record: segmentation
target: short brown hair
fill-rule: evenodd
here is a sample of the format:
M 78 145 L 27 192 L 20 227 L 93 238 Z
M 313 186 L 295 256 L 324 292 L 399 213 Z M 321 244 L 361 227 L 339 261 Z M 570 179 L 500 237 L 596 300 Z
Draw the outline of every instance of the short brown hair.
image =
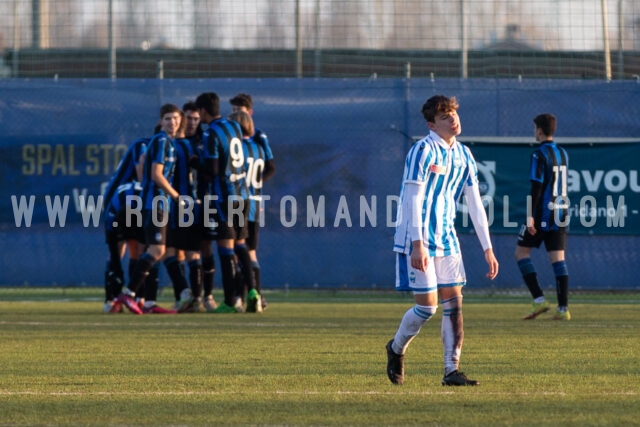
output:
M 459 105 L 455 97 L 447 97 L 443 95 L 435 95 L 428 99 L 423 106 L 421 111 L 426 121 L 433 123 L 435 122 L 435 117 L 437 114 L 455 111 L 458 109 Z
M 554 135 L 557 127 L 557 121 L 556 117 L 552 114 L 548 113 L 544 113 L 537 116 L 533 119 L 535 126 L 541 130 L 545 136 L 549 137 Z
M 249 110 L 252 110 L 253 106 L 253 103 L 252 98 L 249 94 L 243 93 L 239 93 L 234 97 L 229 100 L 230 104 L 235 106 L 244 107 Z

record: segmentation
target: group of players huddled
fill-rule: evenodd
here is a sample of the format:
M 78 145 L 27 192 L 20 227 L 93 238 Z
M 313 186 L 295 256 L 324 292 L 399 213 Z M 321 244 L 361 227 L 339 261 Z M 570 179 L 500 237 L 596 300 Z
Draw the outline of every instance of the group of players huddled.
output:
M 240 312 L 262 312 L 267 304 L 261 293 L 260 268 L 256 254 L 261 216 L 261 185 L 275 173 L 275 165 L 266 134 L 255 128 L 252 118 L 253 102 L 250 94 L 240 93 L 229 100 L 233 113 L 227 118 L 221 116 L 219 95 L 207 91 L 180 108 L 173 104 L 165 104 L 160 109 L 159 122 L 152 137 L 139 139 L 131 144 L 110 181 L 103 196 L 105 232 L 109 253 L 105 274 L 105 313 L 120 313 L 126 308 L 134 314 L 152 313 L 169 314 L 191 312 L 233 313 Z M 157 305 L 159 263 L 164 264 L 173 286 L 175 306 L 169 309 Z M 216 242 L 221 271 L 224 302 L 217 304 L 213 296 L 215 265 L 212 241 Z M 127 248 L 129 253 L 128 282 L 126 288 L 122 260 Z

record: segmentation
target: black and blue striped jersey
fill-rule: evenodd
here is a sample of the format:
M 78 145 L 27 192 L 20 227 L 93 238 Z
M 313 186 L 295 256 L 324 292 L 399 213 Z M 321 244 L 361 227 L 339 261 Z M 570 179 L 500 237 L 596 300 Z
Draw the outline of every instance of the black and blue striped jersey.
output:
M 136 168 L 139 163 L 141 156 L 145 153 L 147 144 L 149 143 L 150 138 L 141 138 L 131 143 L 118 165 L 114 174 L 111 178 L 107 186 L 103 195 L 103 205 L 106 211 L 111 201 L 115 196 L 120 185 L 137 180 L 136 172 Z
M 530 172 L 530 181 L 541 184 L 542 190 L 541 195 L 533 200 L 532 213 L 536 227 L 542 230 L 556 230 L 564 226 L 568 212 L 569 202 L 567 195 L 567 183 L 569 158 L 567 152 L 553 141 L 543 141 L 536 151 L 531 155 Z
M 241 129 L 238 123 L 223 118 L 219 118 L 210 123 L 208 127 L 203 133 L 203 159 L 205 163 L 213 161 L 217 163 L 217 172 L 213 177 L 213 184 L 209 194 L 219 196 L 216 204 L 220 204 L 231 196 L 235 196 L 247 201 L 249 194 L 246 181 L 246 160 L 244 154 Z
M 125 219 L 127 216 L 127 210 L 132 211 L 138 211 L 138 207 L 139 197 L 142 191 L 142 187 L 140 183 L 136 181 L 132 181 L 123 184 L 117 187 L 115 193 L 105 211 L 104 225 L 106 230 L 110 232 L 120 228 L 126 227 Z
M 191 200 L 187 203 L 194 204 L 197 199 L 197 171 L 191 166 L 191 158 L 195 155 L 194 148 L 189 139 L 177 139 L 175 142 L 175 165 L 173 177 L 172 186 L 180 196 L 188 196 Z M 175 206 L 176 200 L 171 201 L 172 206 L 170 210 L 170 222 L 171 226 L 177 226 L 179 223 L 177 215 L 179 211 Z
M 141 196 L 144 210 L 150 210 L 154 208 L 153 199 L 158 196 L 167 197 L 164 190 L 155 183 L 151 177 L 152 164 L 164 164 L 163 173 L 169 184 L 172 184 L 175 164 L 175 143 L 163 130 L 152 137 L 148 145 L 145 157 L 142 185 L 143 188 Z M 166 206 L 160 198 L 156 208 L 168 211 L 169 206 Z
M 273 155 L 267 138 L 265 134 L 261 132 L 256 132 L 251 138 L 245 139 L 243 145 L 247 166 L 247 183 L 250 194 L 250 204 L 248 218 L 249 221 L 254 222 L 258 221 L 258 214 L 262 208 L 261 204 L 263 183 L 263 173 L 265 169 L 265 165 L 267 161 L 273 160 Z

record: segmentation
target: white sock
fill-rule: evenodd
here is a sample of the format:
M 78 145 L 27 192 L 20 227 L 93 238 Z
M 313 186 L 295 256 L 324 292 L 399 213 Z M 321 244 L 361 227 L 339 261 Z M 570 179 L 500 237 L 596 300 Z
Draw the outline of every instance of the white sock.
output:
M 391 347 L 396 354 L 404 354 L 411 341 L 419 332 L 423 324 L 427 322 L 436 312 L 438 306 L 426 306 L 416 305 L 405 312 Z
M 462 296 L 461 296 L 442 301 L 443 312 L 441 333 L 444 352 L 444 366 L 446 375 L 458 369 L 462 346 L 464 335 L 463 326 L 462 303 Z

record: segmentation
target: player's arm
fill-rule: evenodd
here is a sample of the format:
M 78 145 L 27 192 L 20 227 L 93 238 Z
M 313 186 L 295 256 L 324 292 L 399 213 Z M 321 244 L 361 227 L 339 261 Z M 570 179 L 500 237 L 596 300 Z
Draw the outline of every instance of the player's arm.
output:
M 210 152 L 212 157 L 206 158 L 207 166 L 211 172 L 212 177 L 216 177 L 221 173 L 220 169 L 219 160 L 222 155 L 223 155 L 224 151 L 222 147 L 218 136 L 214 133 L 210 134 L 211 147 Z
M 425 198 L 425 193 L 426 183 L 415 181 L 406 181 L 404 185 L 404 196 L 402 213 L 407 216 L 403 220 L 407 222 L 410 238 L 412 243 L 411 260 L 412 267 L 422 271 L 426 271 L 428 260 L 428 255 L 424 243 L 424 239 L 423 230 L 427 227 L 423 220 L 422 210 Z
M 489 270 L 486 276 L 490 279 L 494 279 L 498 275 L 499 264 L 493 252 L 492 245 L 490 238 L 488 220 L 479 191 L 478 185 L 474 183 L 473 185 L 465 185 L 463 190 L 466 198 L 470 217 L 481 245 L 484 252 L 485 260 L 489 266 Z
M 140 156 L 135 166 L 136 175 L 138 182 L 142 182 L 143 178 L 144 168 L 144 164 L 146 156 L 146 151 L 143 151 Z
M 262 181 L 264 182 L 270 179 L 275 173 L 275 163 L 273 159 L 273 154 L 269 144 L 267 135 L 263 132 L 261 130 L 257 129 L 253 137 L 254 141 L 256 141 L 262 148 L 264 152 L 265 166 L 262 175 Z
M 530 193 L 531 205 L 532 211 L 536 211 L 541 202 L 543 197 L 546 162 L 544 157 L 540 151 L 536 151 L 531 155 L 530 166 L 530 180 L 531 184 Z M 526 224 L 527 230 L 531 235 L 535 235 L 537 231 L 535 227 L 535 220 L 533 212 L 527 212 Z
M 178 192 L 173 188 L 164 175 L 164 164 L 154 162 L 151 166 L 151 178 L 156 185 L 163 190 L 170 197 L 175 200 L 177 200 L 179 196 Z
M 542 182 L 531 180 L 530 196 L 531 198 L 531 206 L 534 211 L 539 204 L 540 204 L 543 196 L 544 188 Z M 535 222 L 533 212 L 527 212 L 527 220 L 526 224 L 529 234 L 535 235 L 537 231 L 535 227 Z
M 263 182 L 269 180 L 275 173 L 275 164 L 273 159 L 269 160 L 268 159 L 265 163 L 264 169 L 262 174 L 262 178 Z

